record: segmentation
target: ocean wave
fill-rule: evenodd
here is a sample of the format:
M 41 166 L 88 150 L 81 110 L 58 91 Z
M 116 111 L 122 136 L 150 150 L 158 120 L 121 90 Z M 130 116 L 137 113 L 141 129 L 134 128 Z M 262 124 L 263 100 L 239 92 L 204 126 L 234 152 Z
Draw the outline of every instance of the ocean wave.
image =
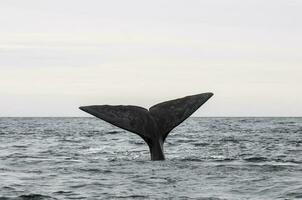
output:
M 291 191 L 287 192 L 283 195 L 279 198 L 290 199 L 302 199 L 302 191 L 301 193 L 302 188 L 298 189 L 294 191 Z
M 21 195 L 16 197 L 0 197 L 0 200 L 56 200 L 56 198 L 50 196 L 39 194 L 23 194 L 25 195 Z
M 177 139 L 173 142 L 180 144 L 188 143 L 192 143 L 196 142 L 196 139 L 190 139 L 180 138 L 182 139 Z
M 106 134 L 111 134 L 112 135 L 124 132 L 125 131 L 120 130 L 122 131 L 107 131 Z
M 179 161 L 184 162 L 190 161 L 188 162 L 203 162 L 204 160 L 205 159 L 190 157 L 186 157 L 188 158 L 183 158 L 179 159 L 177 158 L 173 160 L 177 161 L 175 160 Z
M 244 158 L 243 160 L 247 162 L 258 163 L 265 163 L 269 162 L 277 164 L 279 163 L 280 164 L 301 164 L 302 162 L 297 160 L 291 159 L 286 159 L 274 158 L 258 157 L 250 157 L 248 158 Z
M 149 196 L 143 195 L 126 195 L 124 196 L 111 196 L 111 198 L 116 199 L 149 199 Z
M 206 146 L 211 145 L 209 143 L 201 142 L 197 143 L 193 143 L 193 145 L 198 147 L 199 146 Z
M 245 158 L 242 160 L 249 162 L 261 162 L 268 161 L 268 159 L 264 157 L 259 157 L 261 156 L 257 157 L 253 157 Z
M 83 168 L 79 169 L 79 171 L 84 172 L 99 173 L 103 174 L 112 173 L 112 171 L 110 170 L 95 168 Z

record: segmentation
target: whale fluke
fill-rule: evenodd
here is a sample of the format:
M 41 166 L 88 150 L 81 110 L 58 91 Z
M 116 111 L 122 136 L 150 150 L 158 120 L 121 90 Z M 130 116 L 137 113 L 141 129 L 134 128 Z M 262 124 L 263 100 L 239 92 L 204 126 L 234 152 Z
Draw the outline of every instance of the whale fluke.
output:
M 163 145 L 166 138 L 171 131 L 191 115 L 210 98 L 213 96 L 213 93 L 204 93 L 200 94 L 189 96 L 157 104 L 153 106 L 148 110 L 142 107 L 127 105 L 118 105 L 114 106 L 110 105 L 102 105 L 82 106 L 80 109 L 92 115 L 116 126 L 134 133 L 142 137 L 149 147 L 151 155 L 151 160 L 164 160 Z

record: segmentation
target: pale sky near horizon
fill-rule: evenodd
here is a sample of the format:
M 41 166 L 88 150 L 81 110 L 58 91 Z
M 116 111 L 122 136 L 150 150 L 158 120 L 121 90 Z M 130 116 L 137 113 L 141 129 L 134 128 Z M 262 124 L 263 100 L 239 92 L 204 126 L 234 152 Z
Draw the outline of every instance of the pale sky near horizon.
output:
M 149 107 L 156 103 L 171 99 L 204 92 L 211 92 L 215 94 L 194 116 L 302 116 L 302 4 L 300 0 L 190 0 L 154 0 L 150 1 L 136 0 L 113 0 L 109 1 L 97 0 L 25 0 L 0 0 L 0 116 L 90 116 L 78 109 L 80 105 L 103 104 L 129 104 Z

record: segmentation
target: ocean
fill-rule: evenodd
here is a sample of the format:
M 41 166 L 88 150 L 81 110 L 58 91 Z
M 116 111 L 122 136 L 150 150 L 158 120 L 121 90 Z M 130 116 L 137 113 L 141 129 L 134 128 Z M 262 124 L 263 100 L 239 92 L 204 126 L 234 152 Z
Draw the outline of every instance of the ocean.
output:
M 266 199 L 302 199 L 302 118 L 195 118 L 191 117 L 172 131 L 166 140 L 164 147 L 166 161 L 151 161 L 148 147 L 140 137 L 95 118 L 0 118 L 0 200 L 81 199 L 207 199 L 215 200 L 226 199 L 251 199 L 259 200 Z

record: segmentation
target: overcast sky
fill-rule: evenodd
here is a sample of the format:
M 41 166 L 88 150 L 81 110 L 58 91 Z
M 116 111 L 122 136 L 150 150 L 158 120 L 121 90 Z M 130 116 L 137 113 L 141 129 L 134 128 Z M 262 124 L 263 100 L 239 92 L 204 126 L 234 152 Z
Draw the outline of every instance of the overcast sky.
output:
M 188 95 L 206 92 L 214 92 L 214 97 L 196 112 L 196 116 L 302 116 L 302 0 L 154 0 L 150 1 L 138 0 L 81 0 L 0 0 L 0 116 L 89 116 L 78 109 L 79 105 L 104 104 L 129 104 L 147 107 L 159 102 Z

